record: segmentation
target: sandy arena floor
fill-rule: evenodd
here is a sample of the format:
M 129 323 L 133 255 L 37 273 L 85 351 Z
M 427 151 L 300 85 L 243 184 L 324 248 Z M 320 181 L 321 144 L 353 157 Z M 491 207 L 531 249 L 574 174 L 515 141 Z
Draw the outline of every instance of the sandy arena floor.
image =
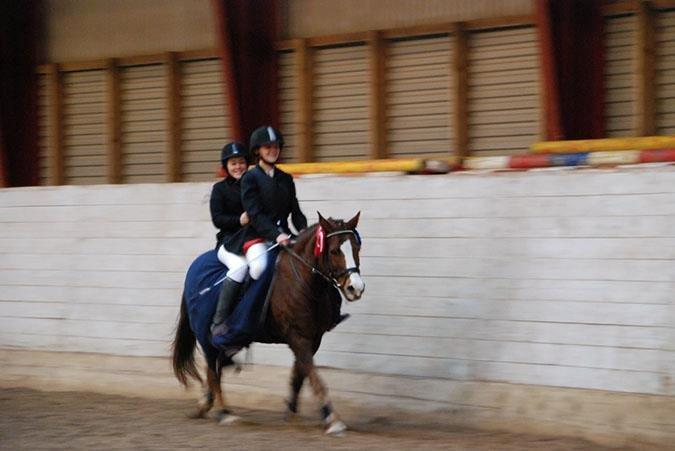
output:
M 257 450 L 323 449 L 442 450 L 517 450 L 530 449 L 553 450 L 597 450 L 608 449 L 581 440 L 465 430 L 441 430 L 407 424 L 403 425 L 376 419 L 366 419 L 361 423 L 350 423 L 347 435 L 339 438 L 325 436 L 318 419 L 305 416 L 292 423 L 285 422 L 281 411 L 239 409 L 236 413 L 242 416 L 242 421 L 232 426 L 219 426 L 214 418 L 195 420 L 187 418 L 186 414 L 194 409 L 195 402 L 183 400 L 153 400 L 79 392 L 44 392 L 27 389 L 0 389 L 0 449 L 12 450 L 45 448 L 56 449 L 179 449 L 191 448 Z

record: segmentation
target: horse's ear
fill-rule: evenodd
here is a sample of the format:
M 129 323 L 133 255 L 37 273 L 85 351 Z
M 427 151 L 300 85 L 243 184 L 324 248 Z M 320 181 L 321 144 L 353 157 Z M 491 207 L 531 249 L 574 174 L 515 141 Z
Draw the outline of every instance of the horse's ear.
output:
M 353 230 L 357 227 L 360 215 L 360 210 L 355 216 L 346 223 L 346 227 L 349 229 Z
M 320 212 L 317 211 L 318 216 L 320 225 L 326 234 L 331 232 L 333 228 L 328 220 L 327 220 L 322 216 Z

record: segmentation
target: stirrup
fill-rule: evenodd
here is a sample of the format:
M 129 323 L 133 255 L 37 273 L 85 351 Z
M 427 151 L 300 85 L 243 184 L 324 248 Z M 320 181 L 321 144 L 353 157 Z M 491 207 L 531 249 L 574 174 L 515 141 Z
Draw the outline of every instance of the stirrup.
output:
M 214 338 L 213 337 L 225 335 L 228 332 L 229 328 L 226 323 L 226 320 L 218 324 L 213 324 L 210 329 L 212 339 Z

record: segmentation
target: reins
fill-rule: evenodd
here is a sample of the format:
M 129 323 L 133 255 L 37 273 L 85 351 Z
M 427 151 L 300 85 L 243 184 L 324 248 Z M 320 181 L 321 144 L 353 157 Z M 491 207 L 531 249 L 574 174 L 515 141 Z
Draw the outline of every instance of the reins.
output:
M 317 274 L 319 275 L 337 289 L 341 289 L 339 282 L 334 278 L 330 277 L 326 275 L 321 271 L 309 263 L 301 256 L 288 246 L 284 246 L 281 248 L 289 253 L 289 254 L 309 268 L 313 274 Z M 296 270 L 294 265 L 291 262 L 291 266 L 297 278 L 300 279 L 300 277 Z

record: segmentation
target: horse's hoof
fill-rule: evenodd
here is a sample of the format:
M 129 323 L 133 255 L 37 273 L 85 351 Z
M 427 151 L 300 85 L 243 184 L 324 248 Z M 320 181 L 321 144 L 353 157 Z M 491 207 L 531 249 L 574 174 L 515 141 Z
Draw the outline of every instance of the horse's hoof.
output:
M 284 415 L 284 420 L 287 422 L 296 422 L 298 418 L 298 417 L 297 413 L 287 409 Z
M 220 419 L 219 424 L 219 425 L 226 426 L 232 425 L 240 421 L 241 417 L 234 415 L 230 414 L 226 414 Z
M 202 410 L 203 409 L 199 409 L 197 410 L 196 410 L 185 415 L 189 418 L 192 419 L 201 419 L 205 417 L 206 411 Z
M 346 425 L 340 420 L 335 420 L 337 421 L 332 422 L 328 428 L 327 428 L 325 434 L 336 437 L 340 437 L 344 436 L 347 429 Z

